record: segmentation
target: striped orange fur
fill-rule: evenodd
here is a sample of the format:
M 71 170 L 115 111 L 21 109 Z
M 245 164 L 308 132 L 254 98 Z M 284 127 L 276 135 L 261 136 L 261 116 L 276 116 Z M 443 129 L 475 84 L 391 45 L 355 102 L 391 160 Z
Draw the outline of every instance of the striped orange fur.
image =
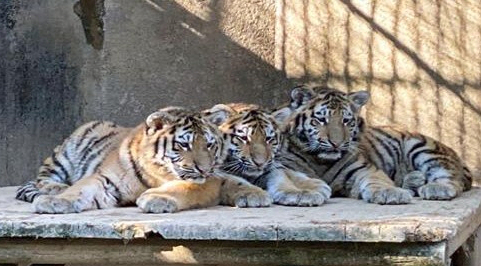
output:
M 360 114 L 361 107 L 369 100 L 369 93 L 365 91 L 355 92 L 347 94 L 335 89 L 323 87 L 310 88 L 305 85 L 292 89 L 290 104 L 279 109 L 274 113 L 284 118 L 288 129 L 289 147 L 282 163 L 294 169 L 299 169 L 328 182 L 335 195 L 361 198 L 368 202 L 383 204 L 402 204 L 409 203 L 413 195 L 417 194 L 424 199 L 437 200 L 447 200 L 458 196 L 462 191 L 470 189 L 472 180 L 470 172 L 455 152 L 445 145 L 426 136 L 395 129 L 391 127 L 371 127 L 366 125 Z
M 230 104 L 219 104 L 203 113 L 208 113 L 223 110 L 230 115 L 223 123 L 218 123 L 226 146 L 226 159 L 222 167 L 228 173 L 242 178 L 255 185 L 268 191 L 274 203 L 282 205 L 301 206 L 318 206 L 322 204 L 330 197 L 331 191 L 329 186 L 321 180 L 311 178 L 301 172 L 285 168 L 278 160 L 284 145 L 284 137 L 275 117 L 269 112 L 254 104 L 234 103 Z
M 17 190 L 17 199 L 33 202 L 35 211 L 41 213 L 66 213 L 136 204 L 145 212 L 173 212 L 181 210 L 223 204 L 234 205 L 237 199 L 266 194 L 260 189 L 252 186 L 248 187 L 234 178 L 216 173 L 217 167 L 224 159 L 223 142 L 215 125 L 210 120 L 225 117 L 220 111 L 206 116 L 177 107 L 167 107 L 148 116 L 145 122 L 134 128 L 122 128 L 110 122 L 91 122 L 80 127 L 58 147 L 54 151 L 53 155 L 46 159 L 40 170 L 36 181 L 29 182 Z M 248 202 L 245 207 L 253 206 Z

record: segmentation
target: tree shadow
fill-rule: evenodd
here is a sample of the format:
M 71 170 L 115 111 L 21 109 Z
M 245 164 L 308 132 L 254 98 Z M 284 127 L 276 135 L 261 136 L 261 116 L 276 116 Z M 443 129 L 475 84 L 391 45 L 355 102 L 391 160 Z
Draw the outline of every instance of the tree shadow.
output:
M 260 50 L 252 53 L 250 44 L 240 45 L 237 36 L 228 36 L 223 16 L 225 1 L 209 1 L 207 19 L 200 17 L 173 1 L 146 0 L 142 1 L 106 2 L 104 19 L 103 44 L 93 49 L 86 41 L 82 22 L 74 12 L 72 2 L 43 1 L 39 2 L 9 0 L 0 4 L 0 10 L 10 9 L 4 20 L 0 11 L 0 33 L 8 38 L 0 38 L 0 49 L 7 52 L 0 55 L 0 62 L 6 63 L 0 70 L 0 143 L 0 185 L 16 185 L 34 178 L 41 162 L 75 127 L 89 120 L 112 120 L 123 125 L 130 126 L 140 123 L 149 113 L 163 106 L 180 105 L 196 109 L 208 107 L 218 102 L 251 102 L 271 107 L 287 99 L 287 90 L 296 81 L 286 78 L 284 73 L 271 65 L 273 58 L 263 58 L 264 53 Z M 235 32 L 250 34 L 250 28 L 247 22 L 244 27 Z M 252 45 L 260 49 L 268 49 L 260 43 Z M 251 34 L 258 34 L 258 27 Z
M 481 108 L 477 106 L 463 93 L 466 85 L 480 88 L 479 82 L 474 84 L 466 81 L 460 84 L 449 81 L 442 75 L 427 64 L 423 59 L 419 57 L 417 53 L 404 44 L 394 36 L 377 23 L 375 22 L 373 18 L 369 16 L 356 7 L 350 0 L 338 0 L 346 5 L 347 8 L 353 13 L 361 18 L 368 23 L 373 30 L 379 33 L 388 40 L 400 51 L 407 55 L 414 63 L 434 80 L 439 85 L 448 89 L 456 95 L 466 105 L 477 114 L 481 116 Z
M 127 121 L 131 123 L 146 115 L 154 109 L 162 106 L 173 105 L 189 106 L 193 108 L 204 108 L 220 102 L 249 102 L 272 107 L 286 100 L 287 90 L 294 81 L 287 78 L 283 72 L 277 69 L 259 55 L 240 45 L 232 37 L 225 35 L 229 30 L 238 35 L 243 33 L 238 31 L 249 31 L 249 28 L 233 29 L 226 28 L 221 12 L 225 12 L 224 1 L 209 1 L 208 7 L 203 10 L 205 17 L 201 17 L 173 1 L 148 0 L 125 3 L 116 7 L 110 18 L 110 22 L 106 20 L 105 41 L 103 52 L 109 57 L 99 58 L 100 68 L 109 67 L 101 78 L 102 91 L 94 90 L 90 92 L 91 97 L 87 99 L 94 111 L 84 115 L 87 121 L 99 116 L 104 119 L 112 119 L 119 122 Z M 118 43 L 112 44 L 112 37 L 108 34 L 118 36 L 131 36 L 139 42 L 135 45 Z M 110 104 L 119 102 L 136 105 L 133 112 L 120 105 Z M 140 17 L 140 12 L 145 12 L 147 19 Z M 263 32 L 254 28 L 253 31 Z M 108 16 L 109 7 L 106 11 Z

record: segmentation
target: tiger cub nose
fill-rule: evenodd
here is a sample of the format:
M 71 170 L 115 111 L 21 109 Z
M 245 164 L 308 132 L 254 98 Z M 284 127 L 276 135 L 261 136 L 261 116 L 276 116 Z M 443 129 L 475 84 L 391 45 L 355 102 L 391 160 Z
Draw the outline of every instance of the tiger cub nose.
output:
M 342 143 L 340 142 L 334 142 L 331 140 L 329 140 L 330 145 L 335 149 L 339 148 L 340 147 Z
M 212 173 L 213 172 L 213 168 L 212 167 L 208 167 L 198 166 L 197 163 L 194 167 L 199 173 L 203 175 Z
M 258 167 L 262 167 L 266 162 L 267 160 L 268 159 L 261 156 L 259 157 L 260 156 L 255 156 L 252 158 L 252 162 Z

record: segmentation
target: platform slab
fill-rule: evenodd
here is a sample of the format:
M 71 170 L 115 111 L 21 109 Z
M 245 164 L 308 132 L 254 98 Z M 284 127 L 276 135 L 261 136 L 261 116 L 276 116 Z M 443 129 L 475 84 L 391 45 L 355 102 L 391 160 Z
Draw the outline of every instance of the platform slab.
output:
M 13 199 L 17 187 L 2 187 L 0 191 L 0 237 L 78 238 L 123 239 L 144 238 L 150 234 L 157 234 L 166 239 L 201 240 L 268 241 L 310 241 L 349 242 L 425 242 L 456 241 L 456 237 L 467 237 L 481 224 L 481 189 L 476 188 L 451 201 L 424 201 L 416 198 L 412 204 L 393 206 L 384 206 L 366 203 L 360 200 L 341 198 L 330 199 L 325 205 L 318 207 L 294 207 L 274 206 L 266 208 L 239 208 L 219 206 L 206 209 L 192 210 L 171 214 L 145 214 L 135 207 L 130 207 L 88 211 L 76 214 L 58 214 L 54 215 L 33 213 L 31 204 Z

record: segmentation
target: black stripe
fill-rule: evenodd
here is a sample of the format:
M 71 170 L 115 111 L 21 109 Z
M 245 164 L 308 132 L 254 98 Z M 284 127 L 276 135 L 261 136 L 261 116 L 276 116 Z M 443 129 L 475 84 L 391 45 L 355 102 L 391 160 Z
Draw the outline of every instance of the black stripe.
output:
M 361 166 L 359 166 L 351 170 L 345 174 L 344 179 L 344 183 L 348 182 L 356 172 L 366 167 L 366 164 L 362 163 L 364 164 L 361 164 Z
M 163 157 L 161 158 L 165 158 L 167 149 L 167 138 L 164 138 L 163 141 Z
M 85 138 L 88 133 L 89 133 L 94 129 L 101 124 L 102 124 L 101 122 L 97 121 L 88 128 L 83 132 L 79 139 L 80 139 L 80 142 L 77 143 L 76 148 L 79 148 L 81 144 Z
M 364 131 L 365 127 L 365 123 L 363 118 L 359 118 L 358 123 L 358 127 L 360 132 L 359 133 L 365 132 Z
M 307 159 L 306 159 L 295 151 L 293 150 L 292 149 L 291 145 L 289 145 L 287 149 L 288 151 L 289 152 L 295 156 L 300 159 L 307 164 L 309 163 Z
M 371 148 L 374 152 L 376 154 L 377 158 L 381 163 L 382 165 L 381 164 L 382 169 L 386 169 L 386 164 L 383 158 L 383 157 L 377 148 L 374 144 L 371 139 L 370 139 L 366 136 L 365 138 L 370 146 L 371 146 Z M 373 161 L 374 164 L 377 162 Z M 369 154 L 371 154 L 370 152 Z
M 80 177 L 83 177 L 87 171 L 90 166 L 91 168 L 91 164 L 93 160 L 97 157 L 106 149 L 111 146 L 111 143 L 106 143 L 106 144 L 98 149 L 94 152 L 89 153 L 89 157 L 85 158 L 81 171 Z M 93 169 L 94 172 L 102 162 L 104 160 L 100 160 L 94 167 L 94 171 Z
M 388 146 L 383 140 L 378 137 L 374 135 L 373 136 L 373 137 L 377 142 L 381 144 L 382 147 L 386 150 L 390 157 L 394 159 L 394 155 L 391 149 L 391 146 Z
M 403 146 L 402 145 L 400 141 L 396 138 L 382 130 L 382 129 L 374 127 L 370 128 L 377 133 L 380 133 L 378 134 L 382 135 L 392 141 L 396 142 L 399 147 Z
M 105 141 L 114 136 L 118 134 L 118 132 L 110 132 L 110 133 L 100 138 L 92 138 L 84 148 L 83 150 L 78 153 L 82 154 L 82 156 L 80 160 L 79 159 L 79 163 L 82 163 L 89 154 L 88 151 L 89 150 L 91 151 L 95 146 L 100 144 L 100 143 Z
M 393 165 L 391 165 L 389 164 L 389 160 L 385 160 L 386 164 L 389 168 L 389 169 L 384 168 L 384 172 L 390 172 L 388 173 L 390 177 L 393 177 L 395 173 L 396 168 L 396 164 L 400 163 L 399 162 L 399 156 L 398 158 L 397 156 L 398 160 L 396 161 L 390 145 L 389 146 L 381 139 L 374 135 L 373 134 L 374 139 L 378 142 L 389 155 L 389 156 L 393 161 Z
M 89 166 L 90 162 L 94 159 L 94 157 L 99 155 L 106 147 L 110 146 L 110 144 L 102 146 L 98 150 L 93 153 L 92 149 L 97 145 L 98 145 L 112 137 L 118 134 L 118 132 L 110 132 L 110 133 L 98 139 L 92 138 L 89 142 L 89 144 L 79 153 L 83 155 L 82 156 L 79 161 L 79 165 L 83 165 L 81 173 L 81 177 L 85 174 L 86 170 Z
M 155 158 L 157 155 L 159 151 L 159 145 L 160 137 L 157 137 L 157 138 L 154 144 L 154 153 L 153 157 Z
M 109 186 L 112 186 L 115 190 L 116 191 L 120 194 L 120 190 L 119 189 L 109 177 L 105 175 L 101 174 L 100 173 L 100 177 L 104 178 L 105 179 L 105 183 Z
M 68 179 L 69 175 L 67 171 L 61 163 L 53 156 L 52 155 L 52 160 L 55 166 L 59 168 L 60 168 L 60 169 L 64 175 L 65 179 Z
M 107 139 L 118 134 L 118 132 L 113 132 L 115 131 L 111 132 L 108 134 L 102 137 L 93 143 L 92 146 L 93 147 Z
M 416 160 L 418 156 L 420 156 L 422 154 L 437 154 L 437 152 L 432 150 L 428 148 L 424 149 L 422 149 L 410 155 L 410 162 L 412 167 L 417 168 L 418 168 L 415 163 Z
M 122 200 L 122 197 L 119 189 L 110 179 L 110 178 L 104 175 L 100 174 L 100 177 L 104 178 L 106 185 L 110 187 L 113 187 L 115 191 L 113 194 L 109 194 L 115 198 L 117 204 L 120 204 Z M 105 190 L 108 191 L 108 188 L 104 187 Z
M 300 114 L 296 116 L 295 121 L 295 127 L 297 128 L 301 123 L 301 115 Z
M 426 174 L 436 168 L 442 168 L 448 170 L 453 170 L 455 167 L 456 162 L 454 162 L 448 157 L 436 157 L 428 159 L 420 164 L 424 165 L 428 165 L 428 166 L 425 171 Z
M 62 154 L 64 157 L 68 162 L 70 166 L 73 166 L 73 162 L 72 161 L 68 155 L 67 149 L 64 149 L 62 153 Z
M 440 156 L 438 157 L 433 157 L 426 160 L 421 163 L 424 165 L 429 164 L 433 162 L 436 162 L 440 164 L 443 162 L 446 164 L 450 164 L 451 165 L 456 163 L 452 161 L 451 158 L 447 157 L 443 157 L 441 154 L 437 154 L 435 154 Z
M 32 202 L 34 201 L 36 197 L 40 195 L 40 193 L 36 192 L 38 193 L 32 194 L 31 194 L 26 198 L 28 202 Z
M 392 136 L 378 128 L 371 128 L 377 133 L 378 133 L 384 137 L 391 141 L 389 144 L 394 151 L 395 151 L 397 155 L 397 158 L 398 164 L 401 160 L 401 151 L 402 145 L 400 141 L 396 138 Z M 397 144 L 397 147 L 396 147 L 391 143 L 394 142 Z
M 339 174 L 348 167 L 347 165 L 351 162 L 347 162 L 343 165 L 341 165 L 334 175 L 332 177 L 332 181 L 334 181 Z
M 257 119 L 255 117 L 251 117 L 245 121 L 241 122 L 244 124 L 248 124 L 255 121 Z
M 101 209 L 98 201 L 94 196 L 94 202 L 97 209 Z
M 136 178 L 146 187 L 150 187 L 146 181 L 144 180 L 142 175 L 132 155 L 131 148 L 132 150 L 133 139 L 132 139 L 129 144 L 128 147 L 128 152 L 129 160 L 132 165 Z
M 49 176 L 48 177 L 53 179 L 52 175 L 53 176 L 57 176 L 59 178 L 56 180 L 62 180 L 61 177 L 58 172 L 54 169 L 50 168 L 51 169 L 46 170 L 49 174 Z
M 426 140 L 423 138 L 420 142 L 414 145 L 413 146 L 409 151 L 406 151 L 406 157 L 409 158 L 410 158 L 409 154 L 413 152 L 413 151 L 417 149 L 425 146 L 426 144 Z

